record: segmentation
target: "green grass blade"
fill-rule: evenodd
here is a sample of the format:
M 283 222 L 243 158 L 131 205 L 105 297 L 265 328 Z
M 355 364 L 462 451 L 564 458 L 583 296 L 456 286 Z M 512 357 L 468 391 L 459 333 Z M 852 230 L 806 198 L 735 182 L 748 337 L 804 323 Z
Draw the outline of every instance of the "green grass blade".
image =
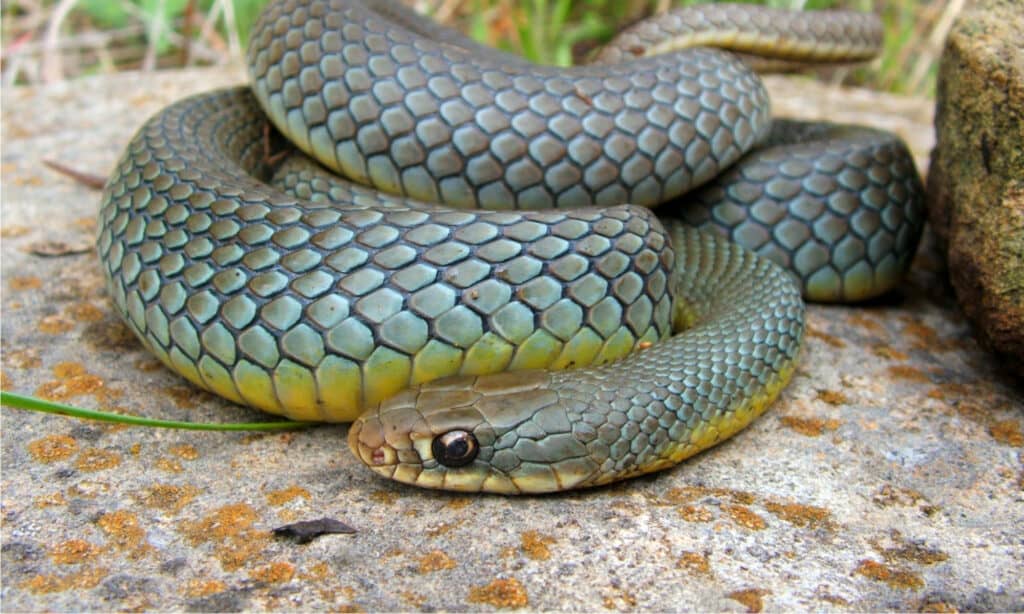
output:
M 302 429 L 317 425 L 315 423 L 291 421 L 262 422 L 254 423 L 201 423 L 164 420 L 85 409 L 32 397 L 4 391 L 0 391 L 0 405 L 24 410 L 63 415 L 83 419 L 159 428 L 214 431 L 271 431 Z

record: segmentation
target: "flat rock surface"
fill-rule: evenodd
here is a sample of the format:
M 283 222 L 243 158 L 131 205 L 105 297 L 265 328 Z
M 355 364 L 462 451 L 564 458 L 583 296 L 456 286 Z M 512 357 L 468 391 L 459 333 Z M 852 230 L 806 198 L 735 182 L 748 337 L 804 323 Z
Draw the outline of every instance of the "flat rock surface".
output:
M 732 440 L 669 471 L 596 490 L 544 497 L 459 496 L 418 490 L 383 481 L 356 462 L 345 445 L 345 425 L 271 435 L 204 433 L 123 427 L 6 409 L 2 412 L 2 601 L 5 610 L 199 609 L 468 610 L 514 607 L 575 610 L 857 610 L 938 608 L 1016 610 L 1024 608 L 1024 432 L 1024 395 L 974 339 L 945 282 L 940 263 L 928 241 L 908 281 L 896 295 L 859 307 L 810 306 L 807 342 L 796 378 L 770 412 Z M 40 165 L 45 158 L 104 176 L 144 118 L 178 96 L 242 80 L 238 71 L 194 71 L 96 78 L 34 89 L 3 90 L 2 213 L 2 388 L 148 416 L 199 421 L 249 421 L 263 417 L 198 391 L 148 356 L 111 311 L 91 243 L 99 194 Z M 866 122 L 896 130 L 909 140 L 922 163 L 931 145 L 931 103 L 829 88 L 802 80 L 771 79 L 776 113 Z M 323 536 L 303 546 L 271 535 L 274 526 L 327 516 L 352 525 L 356 534 Z

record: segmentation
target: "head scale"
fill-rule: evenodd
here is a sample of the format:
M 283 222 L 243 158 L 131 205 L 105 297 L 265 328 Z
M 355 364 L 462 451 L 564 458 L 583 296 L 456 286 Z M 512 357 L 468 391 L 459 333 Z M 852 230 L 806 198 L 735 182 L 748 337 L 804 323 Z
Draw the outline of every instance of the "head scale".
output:
M 548 373 L 543 372 L 517 372 L 489 376 L 449 378 L 408 390 L 363 414 L 350 426 L 349 445 L 358 458 L 377 473 L 400 482 L 431 488 L 471 492 L 514 494 L 548 492 L 577 487 L 597 470 L 596 464 L 588 459 L 586 446 L 573 435 L 570 422 L 557 394 L 550 389 Z

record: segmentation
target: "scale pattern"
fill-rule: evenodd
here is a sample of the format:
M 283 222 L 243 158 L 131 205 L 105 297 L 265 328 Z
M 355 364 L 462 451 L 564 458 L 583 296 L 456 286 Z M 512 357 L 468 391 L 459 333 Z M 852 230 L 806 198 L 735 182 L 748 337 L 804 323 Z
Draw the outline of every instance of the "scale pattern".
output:
M 360 417 L 350 428 L 349 444 L 372 469 L 389 478 L 424 487 L 509 494 L 537 493 L 592 486 L 666 468 L 733 435 L 764 411 L 790 377 L 802 339 L 804 306 L 798 290 L 784 270 L 740 247 L 714 235 L 705 234 L 674 221 L 669 226 L 672 243 L 677 246 L 675 292 L 692 300 L 688 307 L 695 327 L 613 364 L 589 369 L 557 372 L 531 371 L 441 381 L 406 391 Z M 429 444 L 435 436 L 457 429 L 473 433 L 481 448 L 474 463 L 460 468 L 444 467 L 431 457 Z
M 711 179 L 767 135 L 770 125 L 766 92 L 756 75 L 732 55 L 710 50 L 692 50 L 684 61 L 672 56 L 655 57 L 613 66 L 560 69 L 530 65 L 496 52 L 462 48 L 420 36 L 360 2 L 343 0 L 285 1 L 272 4 L 255 28 L 249 55 L 254 92 L 275 124 L 299 149 L 351 180 L 388 192 L 459 207 L 538 209 L 622 204 L 657 205 Z
M 647 209 L 627 205 L 603 209 L 521 212 L 461 211 L 384 198 L 389 207 L 379 207 L 379 199 L 334 208 L 298 200 L 258 181 L 266 120 L 247 91 L 236 89 L 183 100 L 151 120 L 131 143 L 108 184 L 100 219 L 99 249 L 115 304 L 135 333 L 158 358 L 196 384 L 234 401 L 301 420 L 351 421 L 365 408 L 411 385 L 449 375 L 608 362 L 667 335 L 672 327 L 668 275 L 673 256 L 661 225 Z
M 776 120 L 766 145 L 748 154 L 735 166 L 677 202 L 660 207 L 659 213 L 677 216 L 692 226 L 715 232 L 775 262 L 797 276 L 805 297 L 816 302 L 851 302 L 875 297 L 891 289 L 911 265 L 926 218 L 924 189 L 907 146 L 894 134 L 856 126 Z
M 766 408 L 792 374 L 803 329 L 803 305 L 792 274 L 720 237 L 659 220 L 647 208 L 710 181 L 771 135 L 767 100 L 760 80 L 732 55 L 707 49 L 568 70 L 534 66 L 449 33 L 391 0 L 276 0 L 254 28 L 249 55 L 253 89 L 215 92 L 180 101 L 153 117 L 133 139 L 107 184 L 99 218 L 98 247 L 113 302 L 132 330 L 166 365 L 198 385 L 233 401 L 303 420 L 351 421 L 349 445 L 373 469 L 395 479 L 430 487 L 510 493 L 541 492 L 593 485 L 663 468 L 732 435 Z M 799 185 L 792 210 L 804 226 L 779 218 L 758 250 L 787 259 L 809 290 L 830 281 L 817 272 L 831 266 L 846 293 L 864 286 L 861 262 L 876 268 L 877 293 L 897 282 L 910 253 L 887 256 L 884 246 L 912 250 L 921 217 L 913 202 L 901 209 L 891 203 L 913 188 L 912 167 L 879 149 L 845 155 L 857 169 L 847 172 L 827 164 L 840 150 L 819 143 L 801 158 L 753 158 L 738 169 L 739 187 L 710 184 L 703 213 L 686 213 L 741 240 L 774 217 L 784 193 Z M 432 439 L 454 428 L 474 433 L 481 448 L 477 460 L 458 470 L 443 468 L 432 455 Z M 367 187 L 328 177 L 297 154 L 277 165 L 284 142 L 278 130 L 298 148 Z M 823 262 L 802 254 L 814 249 L 829 251 Z M 814 194 L 831 181 L 840 195 Z M 870 213 L 847 211 L 857 199 Z M 803 137 L 820 128 L 789 128 Z M 843 226 L 859 243 L 839 237 Z

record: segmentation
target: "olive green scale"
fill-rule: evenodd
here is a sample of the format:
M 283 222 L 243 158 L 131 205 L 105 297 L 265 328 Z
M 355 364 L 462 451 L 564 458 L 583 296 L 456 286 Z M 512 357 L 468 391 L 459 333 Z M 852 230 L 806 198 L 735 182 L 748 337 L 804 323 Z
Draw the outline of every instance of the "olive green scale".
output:
M 392 2 L 272 1 L 253 30 L 249 54 L 253 86 L 203 94 L 174 104 L 152 118 L 135 137 L 108 181 L 100 214 L 98 246 L 114 305 L 133 331 L 163 363 L 193 383 L 233 401 L 303 421 L 356 421 L 349 443 L 363 461 L 388 477 L 431 487 L 513 493 L 547 491 L 597 484 L 668 466 L 736 432 L 767 407 L 792 372 L 802 332 L 802 304 L 794 278 L 810 297 L 832 300 L 865 298 L 892 288 L 909 264 L 923 219 L 919 180 L 903 144 L 889 135 L 857 128 L 770 122 L 765 91 L 756 76 L 730 54 L 700 48 L 614 64 L 562 69 L 535 66 L 468 41 Z M 431 440 L 451 431 L 472 432 L 481 447 L 476 461 L 455 470 L 432 458 Z M 788 267 L 790 274 L 723 239 L 658 220 L 647 207 L 664 202 L 661 211 L 726 236 Z M 873 36 L 863 21 L 846 17 L 857 39 Z M 342 173 L 366 187 L 330 175 L 318 163 Z

